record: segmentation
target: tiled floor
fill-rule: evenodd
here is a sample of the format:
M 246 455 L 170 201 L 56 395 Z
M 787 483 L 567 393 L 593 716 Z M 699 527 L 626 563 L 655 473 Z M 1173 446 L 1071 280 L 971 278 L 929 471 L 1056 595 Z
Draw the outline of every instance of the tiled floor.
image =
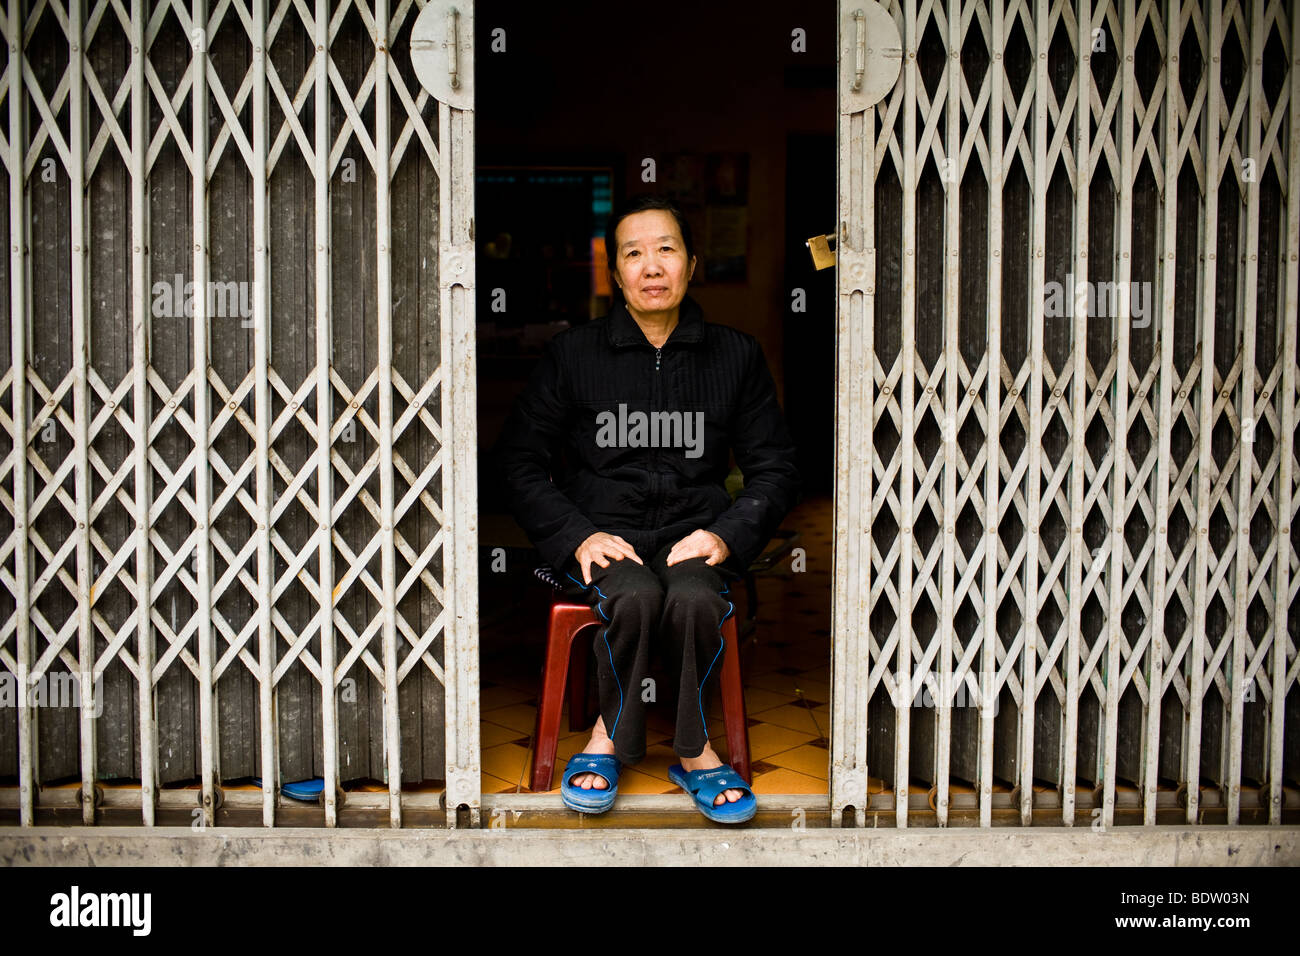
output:
M 794 570 L 790 557 L 758 579 L 759 605 L 757 626 L 745 639 L 742 658 L 754 792 L 761 794 L 823 794 L 827 791 L 830 719 L 831 500 L 827 498 L 805 501 L 784 521 L 783 528 L 799 531 L 805 560 L 800 570 Z M 541 584 L 528 579 L 529 568 L 508 575 L 514 586 L 527 589 L 527 600 L 507 601 L 504 612 L 484 615 L 481 713 L 483 792 L 527 792 L 545 633 L 545 609 L 550 596 Z M 621 793 L 660 793 L 681 792 L 667 778 L 667 767 L 678 760 L 671 748 L 672 716 L 651 706 L 647 723 L 647 756 L 643 762 L 622 772 L 618 786 Z M 567 705 L 552 780 L 557 792 L 564 763 L 588 742 L 590 728 L 568 734 Z M 714 749 L 725 759 L 729 759 L 717 693 L 708 714 Z M 494 598 L 485 586 L 484 609 Z M 487 580 L 488 587 L 508 583 Z

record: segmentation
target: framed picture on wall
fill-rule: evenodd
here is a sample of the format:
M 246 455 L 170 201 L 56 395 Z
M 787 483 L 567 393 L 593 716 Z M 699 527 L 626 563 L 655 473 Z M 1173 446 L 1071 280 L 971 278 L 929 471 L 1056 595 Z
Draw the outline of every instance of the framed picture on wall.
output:
M 709 153 L 706 162 L 706 195 L 704 240 L 705 278 L 711 281 L 744 281 L 747 276 L 748 223 L 748 186 L 749 158 L 747 153 Z
M 695 281 L 744 281 L 747 277 L 748 229 L 749 155 L 742 152 L 714 152 L 705 154 L 679 153 L 667 155 L 661 167 L 663 191 L 680 206 L 695 234 L 699 261 Z

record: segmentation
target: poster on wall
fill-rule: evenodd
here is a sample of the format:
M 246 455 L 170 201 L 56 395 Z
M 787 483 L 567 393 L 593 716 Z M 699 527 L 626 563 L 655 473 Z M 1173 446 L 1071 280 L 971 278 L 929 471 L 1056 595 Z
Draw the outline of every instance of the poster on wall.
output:
M 711 281 L 745 281 L 747 272 L 748 153 L 710 153 L 706 162 L 705 251 L 705 277 Z
M 680 153 L 667 156 L 662 166 L 664 192 L 681 207 L 690 224 L 696 240 L 696 251 L 700 261 L 695 276 L 696 282 L 725 281 L 745 281 L 747 277 L 749 164 L 749 154 L 738 152 L 715 152 L 706 154 Z

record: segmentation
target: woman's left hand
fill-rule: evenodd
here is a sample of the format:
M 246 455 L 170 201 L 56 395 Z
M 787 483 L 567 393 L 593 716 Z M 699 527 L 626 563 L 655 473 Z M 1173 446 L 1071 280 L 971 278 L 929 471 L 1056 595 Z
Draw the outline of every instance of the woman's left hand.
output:
M 697 557 L 706 557 L 706 564 L 713 565 L 719 564 L 729 556 L 730 550 L 727 544 L 718 536 L 701 528 L 680 540 L 673 546 L 666 560 L 668 566 Z

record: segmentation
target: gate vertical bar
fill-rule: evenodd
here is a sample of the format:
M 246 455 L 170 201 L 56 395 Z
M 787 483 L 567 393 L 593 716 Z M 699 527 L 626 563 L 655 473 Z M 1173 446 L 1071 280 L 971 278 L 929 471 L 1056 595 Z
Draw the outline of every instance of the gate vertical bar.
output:
M 1181 98 L 1178 62 L 1182 35 L 1180 0 L 1168 0 L 1165 16 L 1166 35 L 1164 68 L 1163 199 L 1159 269 L 1161 295 L 1159 344 L 1160 362 L 1157 416 L 1156 523 L 1152 569 L 1151 633 L 1147 669 L 1148 697 L 1144 733 L 1146 742 L 1142 778 L 1143 824 L 1149 826 L 1155 825 L 1158 789 L 1161 705 L 1164 687 L 1165 621 L 1168 583 L 1168 536 L 1171 450 L 1175 316 L 1178 183 L 1180 160 L 1178 115 Z
M 1202 276 L 1200 299 L 1201 325 L 1197 486 L 1195 575 L 1193 584 L 1194 604 L 1191 638 L 1189 705 L 1185 726 L 1186 819 L 1189 824 L 1198 823 L 1203 679 L 1208 578 L 1209 518 L 1213 508 L 1211 436 L 1215 398 L 1215 306 L 1219 171 L 1220 67 L 1218 51 L 1222 46 L 1222 0 L 1212 0 L 1210 11 L 1208 81 L 1204 112 L 1202 154 L 1204 165 Z
M 947 826 L 952 720 L 952 660 L 956 534 L 957 422 L 959 408 L 957 395 L 959 351 L 960 214 L 961 154 L 961 0 L 949 0 L 947 15 L 945 121 L 945 188 L 944 329 L 944 400 L 945 420 L 942 425 L 944 463 L 942 533 L 941 609 L 940 622 L 940 692 L 938 696 L 937 814 L 939 826 Z
M 1035 674 L 1039 648 L 1038 629 L 1040 550 L 1038 527 L 1041 491 L 1042 379 L 1043 347 L 1048 133 L 1048 96 L 1050 91 L 1047 58 L 1050 14 L 1047 0 L 1038 0 L 1035 12 L 1034 160 L 1031 205 L 1033 218 L 1030 272 L 1031 286 L 1028 311 L 1030 375 L 1029 379 L 1026 489 L 1025 542 L 1025 601 L 1022 622 L 1024 655 L 1020 733 L 1020 766 L 1030 768 L 1029 798 L 1032 799 L 1033 735 Z M 1027 823 L 1023 801 L 1026 796 L 1022 790 L 1022 823 Z
M 215 824 L 215 779 L 217 774 L 215 738 L 215 690 L 213 682 L 213 646 L 209 522 L 211 498 L 209 469 L 208 310 L 209 269 L 207 187 L 208 140 L 207 65 L 208 24 L 206 0 L 193 0 L 191 33 L 192 53 L 192 204 L 193 266 L 195 297 L 193 304 L 193 357 L 194 439 L 195 527 L 189 542 L 197 551 L 196 611 L 199 646 L 199 683 L 202 801 L 204 826 Z
M 1277 540 L 1274 597 L 1269 769 L 1269 825 L 1281 825 L 1288 650 L 1290 645 L 1289 620 L 1291 577 L 1291 521 L 1293 512 L 1294 436 L 1296 425 L 1296 381 L 1297 317 L 1300 313 L 1300 195 L 1300 62 L 1300 12 L 1293 3 L 1288 11 L 1291 21 L 1289 72 L 1289 130 L 1287 141 L 1288 160 L 1284 289 L 1285 308 L 1282 314 L 1282 380 L 1279 407 L 1281 451 L 1279 469 Z
M 901 432 L 901 457 L 899 473 L 900 528 L 899 591 L 896 694 L 895 709 L 896 730 L 894 771 L 895 817 L 897 827 L 907 827 L 910 771 L 910 711 L 913 693 L 911 672 L 913 643 L 913 569 L 915 554 L 912 524 L 914 520 L 915 391 L 916 330 L 916 213 L 917 163 L 916 149 L 917 67 L 916 59 L 918 42 L 916 0 L 906 0 L 904 8 L 904 135 L 902 201 L 902 231 L 903 251 L 901 305 Z
M 153 551 L 150 539 L 152 500 L 152 470 L 148 458 L 150 425 L 152 418 L 152 393 L 148 382 L 150 319 L 145 296 L 149 274 L 146 251 L 148 230 L 147 177 L 146 169 L 148 97 L 146 91 L 144 69 L 147 56 L 145 0 L 132 0 L 130 33 L 133 53 L 130 68 L 131 110 L 132 361 L 132 431 L 134 467 L 134 536 L 138 687 L 139 747 L 142 821 L 145 826 L 154 826 L 157 797 L 157 735 L 153 703 L 154 636 L 150 617 L 153 582 Z
M 90 412 L 88 379 L 90 364 L 90 326 L 87 311 L 88 299 L 85 158 L 84 51 L 81 0 L 71 0 L 68 11 L 69 57 L 69 150 L 71 254 L 71 299 L 76 519 L 77 523 L 76 562 L 77 597 L 82 821 L 87 825 L 94 824 L 96 753 L 93 694 L 94 690 L 95 636 L 92 619 L 90 483 L 89 436 Z
M 333 273 L 330 256 L 331 234 L 329 205 L 330 161 L 330 115 L 328 70 L 330 59 L 329 0 L 316 0 L 314 24 L 315 43 L 313 175 L 314 196 L 315 322 L 315 369 L 317 505 L 318 523 L 315 533 L 318 556 L 318 605 L 321 660 L 325 819 L 327 828 L 337 826 L 338 770 L 338 731 L 335 663 L 333 533 L 333 493 L 331 452 L 332 386 L 330 382 L 332 336 L 330 308 Z M 385 375 L 391 360 L 391 343 L 387 360 L 384 351 L 384 254 L 379 255 L 380 375 Z M 386 89 L 380 86 L 378 67 L 385 64 L 376 60 L 376 127 L 385 120 Z M 382 169 L 378 157 L 375 164 L 377 182 L 382 183 L 376 216 L 385 215 L 386 159 Z M 389 463 L 381 469 L 381 483 L 391 480 L 391 453 Z M 391 614 L 394 603 L 386 589 L 384 614 Z M 381 453 L 391 446 L 391 427 L 381 442 Z M 380 414 L 382 423 L 385 391 L 380 391 Z M 391 508 L 383 524 L 391 528 Z M 390 580 L 385 562 L 385 581 Z M 387 502 L 392 502 L 391 487 Z M 391 402 L 388 420 L 391 426 Z
M 1070 570 L 1067 649 L 1063 760 L 1061 779 L 1063 824 L 1073 827 L 1076 795 L 1079 686 L 1079 655 L 1081 641 L 1084 539 L 1083 534 L 1085 491 L 1085 437 L 1087 414 L 1087 310 L 1078 311 L 1076 290 L 1087 278 L 1091 135 L 1091 73 L 1090 60 L 1092 17 L 1090 0 L 1081 0 L 1077 25 L 1078 67 L 1076 71 L 1075 140 L 1075 187 L 1073 279 L 1076 287 L 1065 290 L 1073 323 L 1071 338 L 1071 373 Z
M 850 224 L 855 228 L 854 201 L 855 172 L 865 164 L 855 135 L 854 117 L 841 106 L 837 120 L 837 218 L 840 223 L 836 260 L 837 279 L 835 485 L 832 579 L 835 587 L 832 600 L 832 714 L 830 776 L 832 826 L 843 826 L 842 808 L 849 806 L 856 808 L 854 826 L 865 824 L 866 779 L 858 788 L 852 775 L 862 756 L 847 739 L 862 719 L 857 713 L 858 701 L 848 702 L 856 681 L 863 677 L 850 644 L 861 625 L 861 602 L 852 600 L 853 585 L 840 584 L 850 565 L 857 571 L 858 533 L 849 515 L 861 516 L 860 501 L 853 493 L 859 488 L 859 475 L 871 467 L 863 468 L 851 432 L 844 424 L 859 406 L 862 368 L 853 364 L 859 316 L 853 314 L 854 296 L 844 290 L 844 256 Z M 838 56 L 845 57 L 846 41 L 842 13 L 838 28 Z
M 1263 170 L 1243 182 L 1246 194 L 1246 249 L 1241 261 L 1242 278 L 1243 364 L 1240 382 L 1238 490 L 1234 570 L 1235 574 L 1229 717 L 1229 730 L 1224 740 L 1228 767 L 1227 782 L 1227 822 L 1229 826 L 1239 823 L 1246 652 L 1246 619 L 1250 581 L 1252 494 L 1255 459 L 1253 448 L 1257 369 L 1256 365 L 1258 252 L 1259 242 L 1259 178 Z M 1245 74 L 1248 86 L 1247 155 L 1266 168 L 1267 163 L 1260 155 L 1262 80 L 1261 73 L 1264 39 L 1264 0 L 1252 0 L 1251 48 Z
M 253 0 L 254 37 L 253 66 L 253 181 L 254 358 L 255 476 L 258 595 L 258 681 L 260 730 L 259 753 L 262 783 L 262 825 L 273 828 L 275 821 L 275 799 L 279 783 L 274 686 L 274 647 L 271 544 L 270 425 L 272 416 L 269 389 L 270 317 L 267 309 L 270 271 L 268 204 L 268 160 L 267 31 L 266 0 Z
M 843 517 L 844 527 L 852 540 L 849 560 L 862 587 L 854 592 L 853 617 L 853 643 L 848 649 L 849 671 L 844 682 L 853 681 L 854 695 L 844 697 L 854 705 L 853 765 L 855 769 L 852 779 L 858 827 L 865 827 L 865 812 L 870 800 L 870 776 L 868 743 L 871 657 L 871 580 L 875 543 L 871 533 L 876 515 L 872 435 L 875 424 L 875 371 L 879 363 L 874 349 L 878 269 L 875 188 L 880 161 L 876 140 L 877 106 L 864 110 L 861 121 L 864 160 L 853 195 L 861 205 L 861 250 L 864 254 L 857 339 L 851 340 L 850 373 L 856 377 L 860 404 L 852 406 L 866 416 L 853 422 L 851 460 L 864 466 L 852 469 L 858 484 L 849 486 L 850 496 L 857 490 L 857 508 Z M 861 516 L 862 528 L 850 531 L 855 513 Z M 887 131 L 882 130 L 881 140 L 888 140 Z
M 444 461 L 444 486 L 451 502 L 444 553 L 451 605 L 445 640 L 445 670 L 449 711 L 446 721 L 446 808 L 449 826 L 456 826 L 458 808 L 467 807 L 470 827 L 479 826 L 481 795 L 479 721 L 477 468 L 475 328 L 474 203 L 474 117 L 471 97 L 469 105 L 454 107 L 439 101 L 440 214 L 440 266 L 443 405 L 450 425 Z M 460 43 L 473 50 L 473 12 L 452 10 L 453 30 Z M 473 77 L 472 63 L 462 45 L 460 63 L 466 77 Z
M 34 640 L 30 616 L 30 581 L 28 536 L 27 397 L 27 342 L 29 310 L 27 290 L 28 200 L 25 177 L 27 145 L 24 118 L 25 89 L 23 84 L 24 28 L 21 3 L 10 3 L 6 30 L 9 49 L 8 92 L 8 146 L 10 254 L 11 389 L 12 407 L 11 431 L 14 491 L 15 619 L 18 672 L 18 732 L 20 825 L 33 826 L 36 764 L 36 712 L 32 709 L 29 684 Z
M 1113 295 L 1109 304 L 1119 306 L 1112 325 L 1117 353 L 1112 407 L 1114 416 L 1114 432 L 1111 437 L 1111 518 L 1108 584 L 1106 690 L 1102 777 L 1103 783 L 1102 826 L 1111 827 L 1114 821 L 1121 667 L 1120 644 L 1126 639 L 1121 625 L 1124 602 L 1124 558 L 1126 551 L 1124 531 L 1129 506 L 1127 490 L 1128 464 L 1130 340 L 1131 328 L 1128 293 L 1131 270 L 1133 183 L 1134 51 L 1136 47 L 1135 0 L 1122 0 L 1121 40 L 1117 46 L 1120 55 L 1121 99 L 1119 110 L 1120 138 L 1120 175 L 1116 229 L 1118 302 Z
M 1000 506 L 999 470 L 1001 455 L 1001 351 L 1003 191 L 1005 178 L 1003 156 L 1005 49 L 1004 0 L 990 0 L 993 55 L 990 66 L 989 149 L 988 280 L 986 411 L 986 455 L 984 485 L 984 514 L 983 641 L 981 652 L 979 705 L 980 711 L 980 827 L 991 827 L 991 801 L 993 770 L 994 704 L 997 698 L 994 682 L 998 636 L 997 622 L 1000 539 L 998 533 Z M 1032 811 L 1032 760 L 1020 765 L 1021 817 L 1023 826 L 1030 822 Z M 1031 705 L 1033 690 L 1033 667 L 1030 654 L 1026 654 L 1026 680 L 1022 692 L 1022 707 Z M 1030 742 L 1027 750 L 1032 754 L 1033 721 L 1027 727 Z
M 397 829 L 401 824 L 401 746 L 396 653 L 396 589 L 393 440 L 394 409 L 393 404 L 392 359 L 391 210 L 390 206 L 391 148 L 389 105 L 389 0 L 376 0 L 374 11 L 375 77 L 375 147 L 377 259 L 378 371 L 380 446 L 381 509 L 382 647 L 385 680 L 384 729 L 386 744 L 390 826 Z M 328 669 L 331 702 L 333 698 L 334 671 L 332 656 Z
M 841 232 L 837 245 L 837 273 L 839 293 L 837 376 L 835 547 L 833 578 L 837 584 L 834 609 L 833 708 L 831 773 L 833 825 L 842 825 L 842 807 L 855 807 L 855 826 L 864 826 L 868 798 L 866 736 L 868 703 L 863 692 L 868 685 L 870 664 L 868 656 L 871 526 L 871 450 L 865 440 L 870 431 L 856 418 L 864 409 L 870 417 L 874 326 L 874 255 L 869 255 L 863 277 L 855 281 L 846 275 L 851 242 L 860 235 L 862 245 L 852 253 L 866 253 L 875 243 L 870 211 L 874 205 L 874 106 L 859 114 L 841 112 L 839 126 Z

